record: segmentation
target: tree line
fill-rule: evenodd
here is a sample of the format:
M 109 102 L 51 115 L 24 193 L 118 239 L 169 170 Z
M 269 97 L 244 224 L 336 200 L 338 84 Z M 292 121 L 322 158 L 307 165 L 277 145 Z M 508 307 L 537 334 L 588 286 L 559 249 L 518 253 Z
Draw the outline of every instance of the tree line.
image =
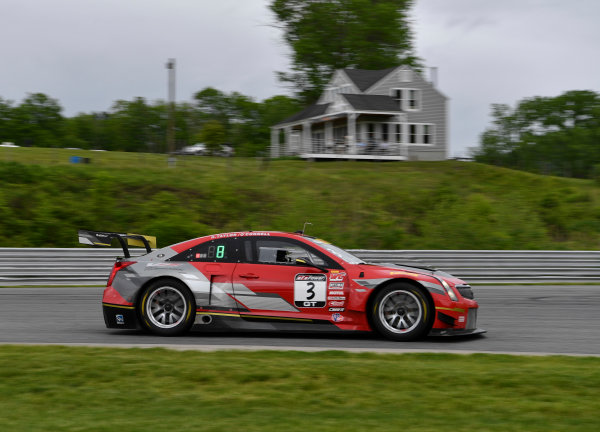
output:
M 111 150 L 134 152 L 167 152 L 166 140 L 168 120 L 168 104 L 164 101 L 149 102 L 140 96 L 131 101 L 117 100 L 108 112 L 81 113 L 72 117 L 63 117 L 62 108 L 57 100 L 43 93 L 30 94 L 19 104 L 0 98 L 0 141 L 13 143 L 20 146 L 53 147 Z M 253 156 L 267 149 L 270 142 L 270 126 L 297 112 L 301 106 L 295 98 L 279 95 L 260 102 L 238 92 L 227 93 L 208 87 L 194 94 L 193 102 L 177 103 L 175 111 L 175 140 L 177 148 L 205 141 L 214 142 L 215 137 L 232 145 L 238 155 Z
M 480 142 L 481 146 L 474 154 L 476 161 L 544 174 L 583 178 L 600 178 L 600 94 L 590 91 L 567 91 L 556 97 L 534 97 L 521 100 L 514 108 L 504 104 L 492 104 L 493 125 L 482 134 Z

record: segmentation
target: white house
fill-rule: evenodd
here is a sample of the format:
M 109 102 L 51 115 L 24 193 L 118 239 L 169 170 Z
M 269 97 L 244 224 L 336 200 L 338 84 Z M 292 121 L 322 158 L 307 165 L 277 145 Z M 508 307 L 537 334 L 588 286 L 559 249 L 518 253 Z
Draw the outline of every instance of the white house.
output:
M 419 73 L 407 66 L 400 66 L 384 70 L 341 69 L 336 71 L 317 103 L 271 127 L 271 157 L 295 155 L 308 159 L 368 159 L 391 160 L 445 160 L 448 152 L 447 98 Z

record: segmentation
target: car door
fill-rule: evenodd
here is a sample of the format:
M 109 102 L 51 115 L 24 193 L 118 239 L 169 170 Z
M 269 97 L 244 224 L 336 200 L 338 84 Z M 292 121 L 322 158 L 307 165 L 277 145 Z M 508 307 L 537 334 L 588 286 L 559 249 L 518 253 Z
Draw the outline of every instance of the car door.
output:
M 238 305 L 232 297 L 233 293 L 232 277 L 235 267 L 242 258 L 241 241 L 236 237 L 228 237 L 226 238 L 216 238 L 199 244 L 177 255 L 169 261 L 187 262 L 192 268 L 183 273 L 184 280 L 193 292 L 196 302 L 197 310 L 212 311 L 228 311 L 237 312 Z
M 268 317 L 302 321 L 309 319 L 330 319 L 329 302 L 329 282 L 332 276 L 337 279 L 345 277 L 342 267 L 334 260 L 311 246 L 291 238 L 270 236 L 245 239 L 245 253 L 247 261 L 236 266 L 233 276 L 233 287 L 236 299 L 240 305 L 240 315 L 247 318 Z M 297 258 L 307 258 L 322 268 L 295 263 Z

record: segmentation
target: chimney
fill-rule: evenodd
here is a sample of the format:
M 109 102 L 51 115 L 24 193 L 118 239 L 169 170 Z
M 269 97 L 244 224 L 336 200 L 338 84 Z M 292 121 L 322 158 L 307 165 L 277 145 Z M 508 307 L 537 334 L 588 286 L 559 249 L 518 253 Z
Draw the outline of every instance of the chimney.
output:
M 437 78 L 438 68 L 436 67 L 430 67 L 430 71 L 429 75 L 431 84 L 435 87 L 437 87 L 438 76 Z

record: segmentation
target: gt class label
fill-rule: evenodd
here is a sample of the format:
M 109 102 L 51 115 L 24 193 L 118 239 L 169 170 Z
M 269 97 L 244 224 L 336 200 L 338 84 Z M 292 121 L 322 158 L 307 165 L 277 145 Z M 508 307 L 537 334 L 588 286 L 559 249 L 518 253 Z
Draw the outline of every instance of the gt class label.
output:
M 326 305 L 327 276 L 324 274 L 296 274 L 294 282 L 294 303 L 296 307 L 305 308 L 320 308 Z

